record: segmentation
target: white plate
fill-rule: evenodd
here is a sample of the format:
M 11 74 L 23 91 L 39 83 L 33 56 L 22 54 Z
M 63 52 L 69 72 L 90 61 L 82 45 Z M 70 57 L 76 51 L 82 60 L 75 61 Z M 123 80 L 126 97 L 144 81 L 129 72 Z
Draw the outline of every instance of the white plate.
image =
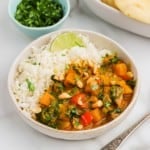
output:
M 120 28 L 124 29 L 142 36 L 149 37 L 150 39 L 150 24 L 143 23 L 135 20 L 126 16 L 116 9 L 109 6 L 105 4 L 99 0 L 84 0 L 84 1 L 87 5 L 97 16 L 110 23 Z

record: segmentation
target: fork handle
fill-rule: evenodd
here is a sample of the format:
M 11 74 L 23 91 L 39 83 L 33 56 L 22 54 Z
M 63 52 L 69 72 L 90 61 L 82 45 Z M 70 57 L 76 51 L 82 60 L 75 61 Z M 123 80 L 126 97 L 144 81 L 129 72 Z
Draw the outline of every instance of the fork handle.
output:
M 146 115 L 131 127 L 125 131 L 117 137 L 102 148 L 100 149 L 103 150 L 116 150 L 117 148 L 126 137 L 133 131 L 138 127 L 146 120 L 150 117 L 150 114 Z

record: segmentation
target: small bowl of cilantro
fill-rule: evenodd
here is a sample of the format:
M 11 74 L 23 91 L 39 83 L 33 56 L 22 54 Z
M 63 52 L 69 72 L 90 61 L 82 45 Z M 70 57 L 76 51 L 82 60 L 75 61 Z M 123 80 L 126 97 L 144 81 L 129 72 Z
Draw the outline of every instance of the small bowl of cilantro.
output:
M 56 30 L 61 27 L 61 26 L 67 18 L 69 14 L 70 10 L 70 5 L 69 0 L 10 0 L 9 3 L 8 8 L 8 12 L 11 19 L 14 23 L 21 31 L 30 36 L 35 38 L 42 35 Z

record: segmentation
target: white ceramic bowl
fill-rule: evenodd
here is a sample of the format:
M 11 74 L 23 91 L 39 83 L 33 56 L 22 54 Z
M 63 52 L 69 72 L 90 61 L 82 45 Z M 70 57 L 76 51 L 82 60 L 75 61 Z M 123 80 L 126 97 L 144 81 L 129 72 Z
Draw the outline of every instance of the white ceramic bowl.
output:
M 14 62 L 10 70 L 8 78 L 8 85 L 9 93 L 12 99 L 12 101 L 16 109 L 18 114 L 30 125 L 37 130 L 43 133 L 52 137 L 63 139 L 74 140 L 87 139 L 95 137 L 100 135 L 117 126 L 121 121 L 125 119 L 130 112 L 130 111 L 133 107 L 136 101 L 137 95 L 138 97 L 139 87 L 139 76 L 137 70 L 137 69 L 133 60 L 129 55 L 126 50 L 119 45 L 114 41 L 98 33 L 93 32 L 89 31 L 74 29 L 68 29 L 64 30 L 61 30 L 57 32 L 50 33 L 41 37 L 34 41 L 25 48 L 19 55 Z M 14 78 L 16 71 L 17 67 L 21 60 L 29 55 L 31 51 L 31 47 L 39 47 L 45 44 L 50 40 L 51 36 L 60 33 L 65 32 L 67 31 L 71 31 L 83 34 L 83 35 L 88 36 L 91 42 L 93 42 L 98 49 L 108 49 L 113 50 L 125 61 L 131 64 L 131 68 L 137 81 L 133 97 L 131 102 L 124 112 L 118 117 L 114 120 L 102 126 L 92 129 L 88 130 L 76 131 L 66 131 L 54 129 L 40 123 L 32 119 L 25 116 L 19 107 L 16 100 L 12 90 L 12 87 L 14 82 Z
M 135 20 L 126 16 L 118 10 L 102 2 L 100 1 L 102 0 L 84 0 L 85 4 L 90 8 L 92 12 L 96 14 L 97 16 L 110 23 L 120 28 L 124 29 L 142 36 L 149 37 L 150 39 L 150 24 L 143 23 Z

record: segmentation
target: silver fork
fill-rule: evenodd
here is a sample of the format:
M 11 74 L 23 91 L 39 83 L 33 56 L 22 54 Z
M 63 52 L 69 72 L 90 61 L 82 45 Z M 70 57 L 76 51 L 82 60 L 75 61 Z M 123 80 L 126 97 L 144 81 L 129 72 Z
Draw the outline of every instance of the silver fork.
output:
M 147 120 L 149 117 L 150 119 L 150 114 L 148 114 L 146 115 L 131 127 L 125 131 L 120 135 L 114 139 L 102 148 L 99 150 L 117 150 L 118 147 L 125 138 L 132 132 L 142 124 L 143 124 L 143 122 Z

